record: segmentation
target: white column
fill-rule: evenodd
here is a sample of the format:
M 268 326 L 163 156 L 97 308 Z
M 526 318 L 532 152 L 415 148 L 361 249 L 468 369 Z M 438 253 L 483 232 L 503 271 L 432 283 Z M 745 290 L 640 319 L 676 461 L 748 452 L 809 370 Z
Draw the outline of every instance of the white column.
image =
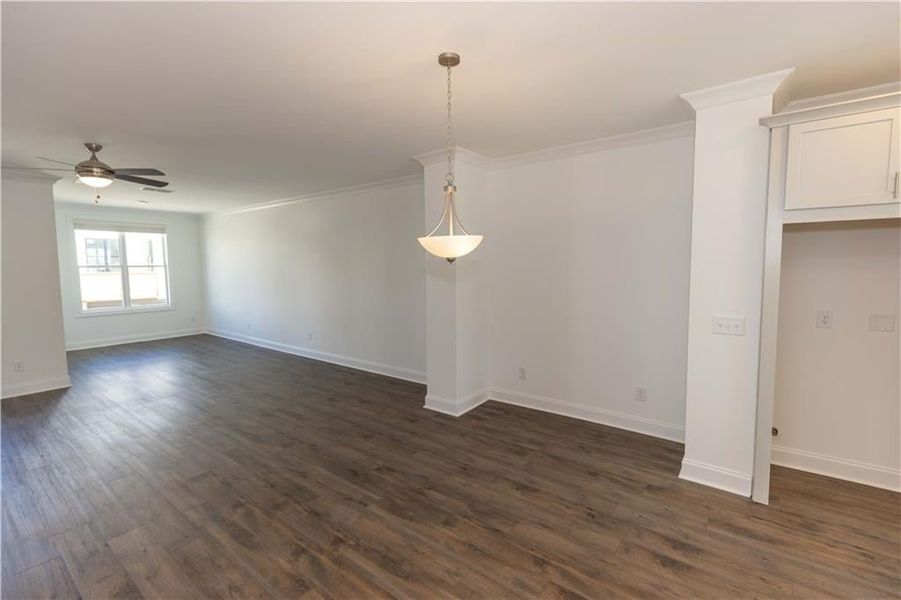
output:
M 2 398 L 10 397 L 70 386 L 66 358 L 52 184 L 58 179 L 35 174 L 20 175 L 14 172 L 4 172 L 2 179 L 2 234 L 2 310 L 0 314 L 2 327 Z
M 424 407 L 458 417 L 487 399 L 485 336 L 485 288 L 483 278 L 485 270 L 484 256 L 491 237 L 487 235 L 477 250 L 451 263 L 422 251 L 427 267 L 426 347 L 427 391 Z M 456 204 L 460 218 L 468 231 L 474 234 L 485 234 L 488 211 L 488 159 L 458 146 L 456 150 L 455 179 L 457 187 Z M 414 157 L 424 166 L 424 191 L 425 213 L 424 233 L 430 231 L 440 217 L 443 209 L 445 176 L 447 166 L 445 150 L 441 150 Z
M 769 133 L 757 120 L 772 113 L 772 95 L 792 70 L 790 69 L 681 95 L 696 112 L 695 126 L 686 408 L 685 451 L 680 477 L 746 496 L 751 494 L 754 453 L 766 211 Z M 743 320 L 744 332 L 738 335 L 714 334 L 714 321 L 717 316 Z

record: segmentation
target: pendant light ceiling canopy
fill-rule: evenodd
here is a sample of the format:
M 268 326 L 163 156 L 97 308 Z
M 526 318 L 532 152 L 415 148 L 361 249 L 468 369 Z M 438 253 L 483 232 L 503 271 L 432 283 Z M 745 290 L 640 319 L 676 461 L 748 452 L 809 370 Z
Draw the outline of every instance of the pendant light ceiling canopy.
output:
M 454 180 L 454 149 L 452 131 L 451 108 L 451 68 L 460 64 L 460 56 L 452 51 L 439 54 L 438 63 L 447 69 L 447 171 L 444 192 L 445 199 L 444 210 L 440 219 L 433 229 L 426 235 L 418 238 L 419 242 L 426 251 L 451 263 L 476 249 L 482 241 L 483 236 L 469 234 L 460 222 L 455 205 L 456 186 Z M 446 222 L 447 234 L 439 233 Z

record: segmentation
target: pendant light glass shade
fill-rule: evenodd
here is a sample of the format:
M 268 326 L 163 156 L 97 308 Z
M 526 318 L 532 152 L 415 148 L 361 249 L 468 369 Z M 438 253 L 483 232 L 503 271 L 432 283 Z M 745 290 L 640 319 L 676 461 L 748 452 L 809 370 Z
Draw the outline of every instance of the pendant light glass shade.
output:
M 419 237 L 418 240 L 422 247 L 431 254 L 438 257 L 447 259 L 451 262 L 457 258 L 464 256 L 476 249 L 483 239 L 482 235 L 440 235 L 436 236 L 429 236 Z
M 447 159 L 448 167 L 444 191 L 445 195 L 444 211 L 438 223 L 427 235 L 418 238 L 420 245 L 432 255 L 445 259 L 451 263 L 457 258 L 464 256 L 476 249 L 483 240 L 483 235 L 470 235 L 460 222 L 456 212 L 455 203 L 456 186 L 454 184 L 454 152 L 451 122 L 451 68 L 459 64 L 460 58 L 458 54 L 447 52 L 439 55 L 438 61 L 440 65 L 447 68 Z M 435 235 L 447 221 L 447 234 Z
M 477 248 L 483 239 L 482 235 L 472 235 L 467 232 L 458 219 L 455 207 L 455 199 L 456 187 L 449 183 L 445 188 L 445 204 L 444 211 L 440 220 L 429 234 L 418 238 L 419 242 L 426 251 L 438 257 L 447 259 L 449 263 L 471 252 Z M 447 235 L 434 235 L 441 227 L 447 220 Z M 459 229 L 462 233 L 457 233 L 455 229 Z

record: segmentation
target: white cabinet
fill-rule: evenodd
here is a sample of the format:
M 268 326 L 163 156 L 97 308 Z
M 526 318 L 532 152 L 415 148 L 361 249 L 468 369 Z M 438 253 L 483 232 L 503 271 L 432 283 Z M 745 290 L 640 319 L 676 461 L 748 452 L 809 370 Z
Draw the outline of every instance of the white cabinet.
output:
M 785 197 L 785 210 L 870 205 L 898 202 L 899 188 L 899 127 L 901 123 L 901 108 L 886 109 L 789 124 Z

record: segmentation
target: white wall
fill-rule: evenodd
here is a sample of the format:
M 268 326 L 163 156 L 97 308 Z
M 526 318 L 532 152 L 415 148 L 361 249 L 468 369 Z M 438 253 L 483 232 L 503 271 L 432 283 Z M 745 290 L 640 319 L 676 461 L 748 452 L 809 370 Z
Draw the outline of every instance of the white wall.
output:
M 2 180 L 2 270 L 2 316 L 2 396 L 7 397 L 68 386 L 69 381 L 65 351 L 52 191 L 52 180 L 38 181 L 17 180 L 5 175 Z M 16 371 L 13 364 L 19 360 L 23 370 Z
M 493 398 L 679 440 L 683 439 L 691 202 L 692 138 L 685 134 L 679 138 L 510 167 L 492 172 L 491 222 L 482 245 L 476 252 L 488 269 L 490 316 L 490 380 Z M 647 401 L 635 401 L 635 387 L 647 387 Z M 526 370 L 526 379 L 520 379 L 520 367 Z
M 679 127 L 659 137 L 641 135 L 575 156 L 539 159 L 487 171 L 465 163 L 465 153 L 458 166 L 460 216 L 471 231 L 487 235 L 482 247 L 453 265 L 427 256 L 414 239 L 437 219 L 439 201 L 426 219 L 423 183 L 326 194 L 322 197 L 205 216 L 204 229 L 209 329 L 213 333 L 289 352 L 423 382 L 426 369 L 426 268 L 436 271 L 435 303 L 451 300 L 452 318 L 436 321 L 434 356 L 446 350 L 456 365 L 446 381 L 430 381 L 429 392 L 442 391 L 465 409 L 485 396 L 678 440 L 683 438 L 689 263 L 692 141 L 689 128 Z M 424 181 L 440 193 L 439 177 L 426 168 Z M 647 401 L 635 401 L 635 387 L 647 387 Z
M 207 214 L 204 223 L 209 328 L 214 333 L 304 355 L 418 381 L 425 380 L 425 255 L 416 240 L 423 227 L 423 187 L 418 182 L 341 194 L 241 212 Z
M 899 430 L 899 293 L 899 248 L 901 244 L 901 229 L 896 221 L 786 226 L 783 245 L 774 423 L 780 433 L 773 441 L 773 462 L 884 487 L 900 490 L 901 434 Z M 868 331 L 868 319 L 870 314 L 889 314 L 895 317 L 894 333 Z M 816 328 L 817 310 L 833 311 L 833 328 Z
M 197 333 L 203 330 L 205 319 L 201 230 L 200 216 L 188 213 L 177 213 L 57 202 L 56 216 L 60 272 L 61 276 L 66 345 L 69 350 Z M 166 227 L 169 265 L 170 291 L 173 306 L 169 309 L 120 314 L 83 316 L 80 312 L 73 227 L 74 219 L 92 219 L 125 223 L 162 224 Z

